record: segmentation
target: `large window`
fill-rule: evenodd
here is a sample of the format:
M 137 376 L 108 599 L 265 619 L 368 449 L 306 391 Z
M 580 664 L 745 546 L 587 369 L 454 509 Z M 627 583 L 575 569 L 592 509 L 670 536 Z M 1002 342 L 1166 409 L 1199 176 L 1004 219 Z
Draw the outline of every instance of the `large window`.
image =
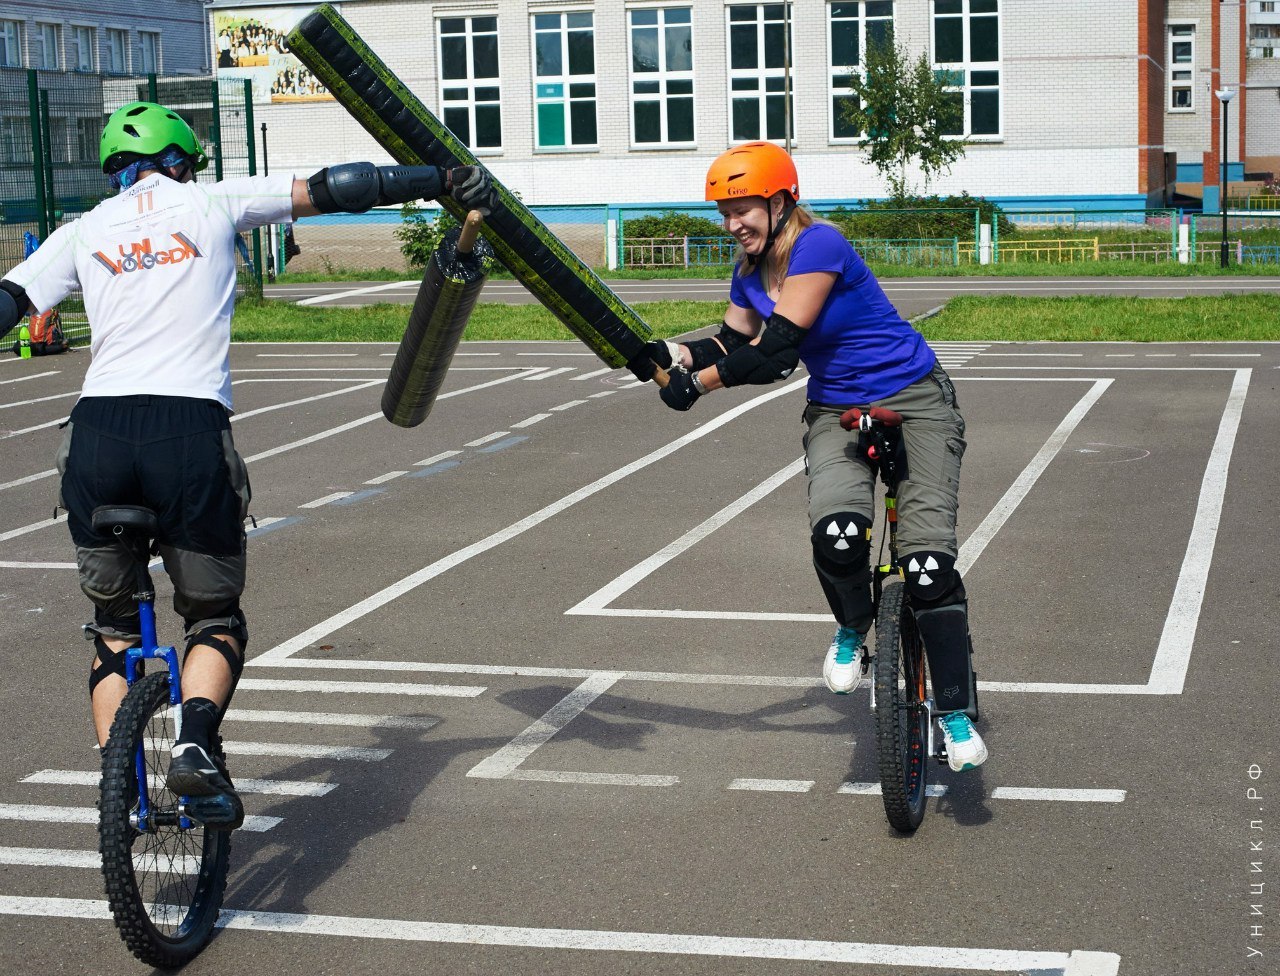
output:
M 649 147 L 693 144 L 694 138 L 693 57 L 691 11 L 688 6 L 629 10 L 632 95 L 632 140 L 635 145 Z
M 596 91 L 593 14 L 589 12 L 534 14 L 536 145 L 538 149 L 578 148 L 593 147 L 597 144 Z
M 37 43 L 32 53 L 32 59 L 36 67 L 55 71 L 60 65 L 59 25 L 47 23 L 38 23 L 35 28 L 35 36 Z
M 934 0 L 933 33 L 934 68 L 947 83 L 964 110 L 962 127 L 951 134 L 979 137 L 995 137 L 1001 134 L 999 0 Z
M 858 98 L 849 90 L 853 75 L 865 69 L 865 53 L 871 45 L 892 42 L 893 0 L 845 0 L 835 0 L 829 4 L 829 72 L 831 81 L 830 98 L 830 136 L 833 141 L 855 141 L 862 135 L 862 128 L 848 116 L 859 108 Z
M 789 23 L 787 4 L 732 5 L 728 9 L 731 139 L 735 141 L 767 139 L 779 141 L 788 138 L 787 77 L 789 62 L 795 55 L 788 35 Z
M 157 73 L 160 69 L 160 35 L 157 33 L 141 31 L 139 35 L 140 67 L 143 74 Z
M 71 28 L 71 36 L 73 49 L 70 53 L 71 60 L 69 66 L 74 70 L 84 72 L 93 72 L 95 68 L 95 42 L 94 29 L 90 27 L 76 26 Z
M 444 124 L 465 144 L 474 150 L 498 150 L 502 146 L 497 17 L 474 17 L 442 18 L 438 23 L 441 104 Z
M 107 72 L 115 74 L 124 74 L 128 69 L 127 58 L 128 32 L 120 29 L 107 29 L 106 34 Z
M 7 67 L 18 67 L 22 65 L 21 37 L 22 31 L 22 25 L 20 21 L 6 20 L 0 20 L 0 65 Z
M 1169 96 L 1169 110 L 1175 112 L 1194 112 L 1195 25 L 1170 25 L 1168 34 Z

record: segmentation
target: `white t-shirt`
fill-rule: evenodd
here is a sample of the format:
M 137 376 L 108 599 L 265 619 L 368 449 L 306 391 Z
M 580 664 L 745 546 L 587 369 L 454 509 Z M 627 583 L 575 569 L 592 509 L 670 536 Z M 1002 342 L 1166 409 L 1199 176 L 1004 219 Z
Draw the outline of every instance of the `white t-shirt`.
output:
M 154 173 L 53 232 L 36 251 L 5 278 L 23 287 L 37 311 L 47 311 L 80 286 L 92 332 L 90 361 L 81 396 L 163 395 L 213 399 L 232 408 L 229 363 L 230 328 L 235 294 L 235 242 L 237 232 L 291 219 L 293 174 L 238 178 L 210 184 L 182 183 Z

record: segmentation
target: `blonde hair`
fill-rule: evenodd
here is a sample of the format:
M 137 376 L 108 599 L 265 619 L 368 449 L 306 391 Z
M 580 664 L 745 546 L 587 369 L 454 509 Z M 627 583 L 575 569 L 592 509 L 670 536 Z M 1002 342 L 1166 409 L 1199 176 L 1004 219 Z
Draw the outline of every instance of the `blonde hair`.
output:
M 784 280 L 787 274 L 791 252 L 801 232 L 816 224 L 836 226 L 829 221 L 815 215 L 805 206 L 796 204 L 785 225 L 775 238 L 767 256 L 770 260 L 779 283 Z M 740 245 L 735 255 L 735 261 L 745 274 L 755 270 L 758 265 Z

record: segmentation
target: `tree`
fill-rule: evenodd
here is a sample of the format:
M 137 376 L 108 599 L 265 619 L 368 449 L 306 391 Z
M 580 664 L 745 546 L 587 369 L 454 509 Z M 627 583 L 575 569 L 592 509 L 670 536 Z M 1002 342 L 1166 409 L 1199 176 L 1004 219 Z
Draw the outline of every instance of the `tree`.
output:
M 908 166 L 914 161 L 924 175 L 925 189 L 936 175 L 945 174 L 965 152 L 967 141 L 953 134 L 963 132 L 963 100 L 957 92 L 947 90 L 946 72 L 935 73 L 925 53 L 912 60 L 906 50 L 891 37 L 868 44 L 864 74 L 851 73 L 850 89 L 854 97 L 841 106 L 846 121 L 865 133 L 867 156 L 888 184 L 893 198 L 902 199 L 909 195 Z

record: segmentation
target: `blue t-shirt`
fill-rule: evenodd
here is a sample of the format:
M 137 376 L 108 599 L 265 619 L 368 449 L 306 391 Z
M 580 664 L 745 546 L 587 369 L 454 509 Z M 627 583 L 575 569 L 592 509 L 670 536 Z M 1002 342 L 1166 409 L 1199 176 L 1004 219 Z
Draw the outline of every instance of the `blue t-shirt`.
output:
M 937 359 L 921 334 L 899 316 L 866 263 L 834 226 L 815 223 L 801 232 L 791 252 L 787 275 L 834 271 L 838 275 L 829 296 L 799 347 L 800 358 L 809 372 L 808 398 L 815 402 L 843 406 L 868 403 L 890 396 L 930 373 Z M 740 266 L 734 273 L 729 300 L 737 306 L 753 310 L 767 321 L 776 304 L 768 295 L 758 269 L 743 277 Z

